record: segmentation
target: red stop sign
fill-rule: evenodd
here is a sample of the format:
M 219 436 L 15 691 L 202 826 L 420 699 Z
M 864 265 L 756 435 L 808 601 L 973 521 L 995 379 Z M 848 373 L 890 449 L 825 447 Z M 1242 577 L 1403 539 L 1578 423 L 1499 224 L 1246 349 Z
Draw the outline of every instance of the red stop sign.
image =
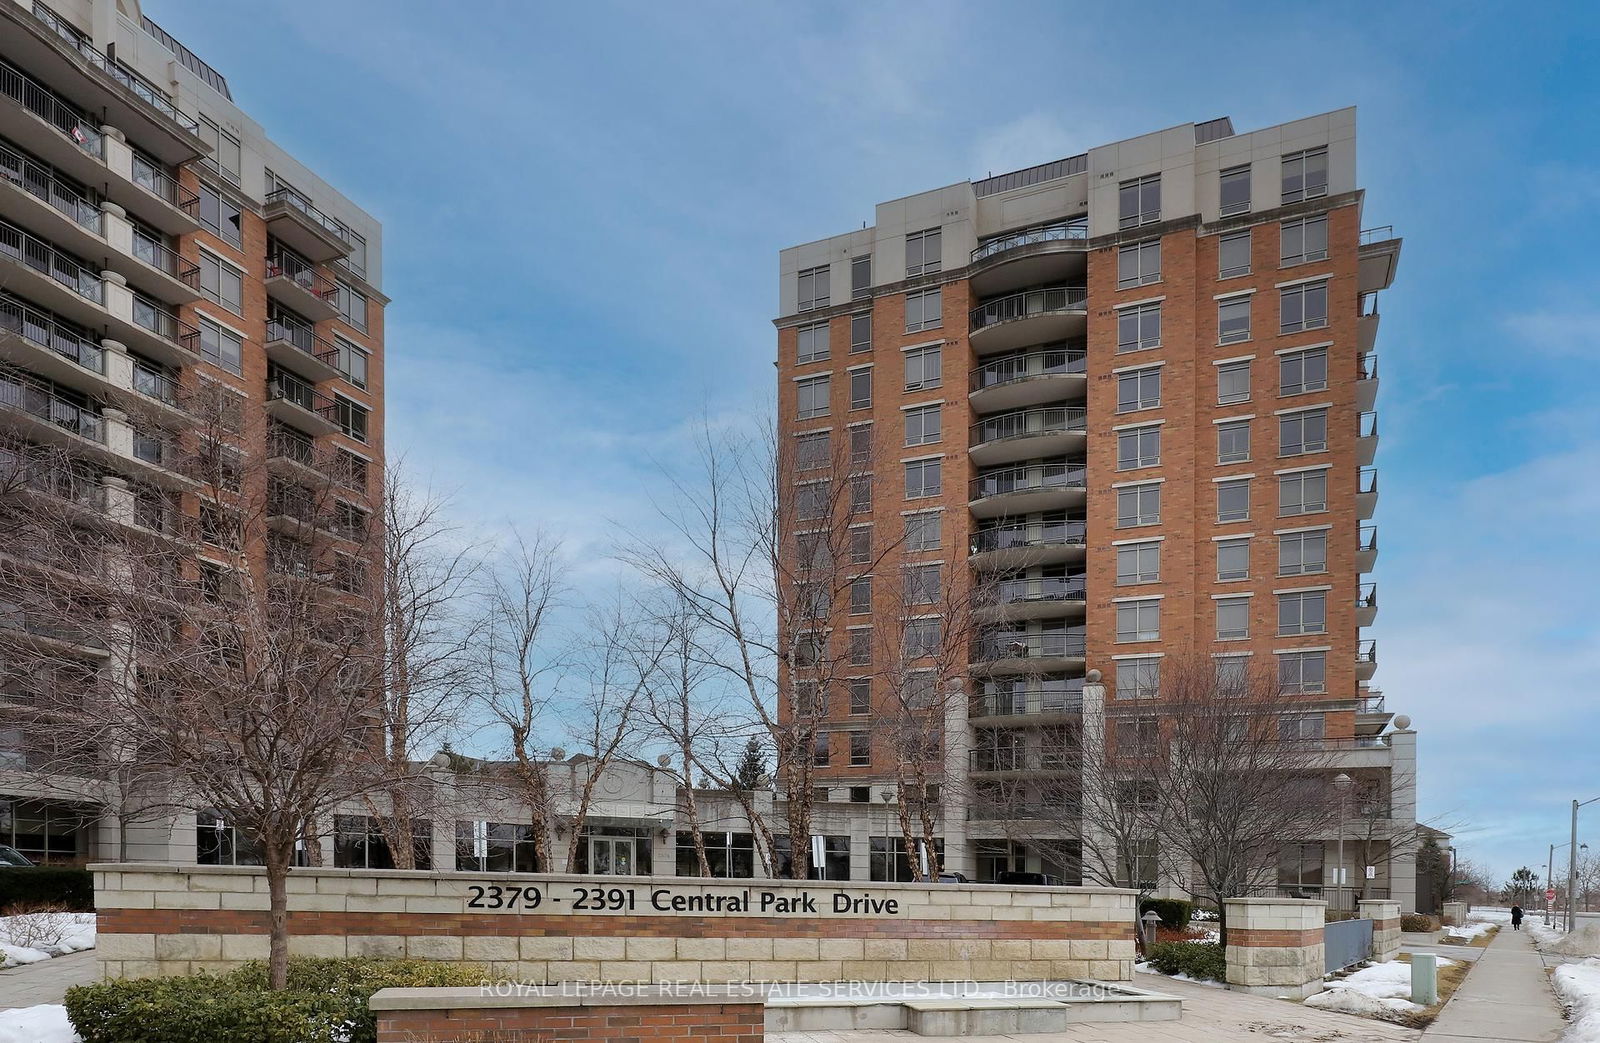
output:
M 1547 889 L 1545 892 L 1545 897 L 1547 902 L 1553 902 L 1556 896 L 1556 891 L 1553 889 Z

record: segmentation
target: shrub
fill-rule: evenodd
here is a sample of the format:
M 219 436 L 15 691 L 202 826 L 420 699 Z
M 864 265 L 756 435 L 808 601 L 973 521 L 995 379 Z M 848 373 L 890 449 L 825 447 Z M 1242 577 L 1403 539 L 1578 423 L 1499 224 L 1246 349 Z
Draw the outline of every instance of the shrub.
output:
M 74 926 L 71 910 L 58 903 L 13 903 L 0 910 L 0 916 L 7 917 L 6 932 L 11 944 L 45 951 L 58 950 Z
M 1139 912 L 1142 919 L 1145 912 L 1154 910 L 1160 918 L 1161 926 L 1170 930 L 1182 930 L 1188 926 L 1192 919 L 1193 905 L 1187 900 L 1151 898 L 1140 902 Z
M 7 867 L 0 870 L 0 907 L 20 904 L 27 905 L 51 904 L 59 906 L 68 911 L 89 912 L 94 911 L 93 874 L 86 869 L 60 866 L 38 866 L 34 867 Z
M 1160 973 L 1170 975 L 1181 973 L 1196 979 L 1224 981 L 1226 977 L 1226 964 L 1223 947 L 1217 943 L 1185 942 L 1157 943 L 1151 947 L 1148 961 L 1152 967 Z
M 1438 929 L 1439 923 L 1435 918 L 1426 914 L 1411 913 L 1401 915 L 1401 931 L 1409 933 L 1428 933 Z
M 406 960 L 294 958 L 290 961 L 288 988 L 282 992 L 268 992 L 265 963 L 249 963 L 225 975 L 111 980 L 71 988 L 65 1000 L 70 1020 L 84 1043 L 375 1043 L 376 1022 L 366 1003 L 379 988 L 468 986 L 480 984 L 485 975 L 484 967 Z

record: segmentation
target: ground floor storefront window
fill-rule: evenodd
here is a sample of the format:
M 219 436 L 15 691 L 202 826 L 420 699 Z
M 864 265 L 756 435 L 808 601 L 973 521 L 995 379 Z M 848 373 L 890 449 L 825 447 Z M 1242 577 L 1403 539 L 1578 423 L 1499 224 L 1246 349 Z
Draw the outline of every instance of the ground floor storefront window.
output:
M 536 853 L 533 825 L 482 821 L 457 821 L 456 826 L 455 868 L 459 871 L 532 873 L 540 871 Z
M 335 816 L 334 863 L 336 868 L 393 869 L 395 864 L 391 848 L 379 822 L 370 816 Z M 432 823 L 427 820 L 416 820 L 413 824 L 414 868 L 419 869 L 432 869 Z
M 913 856 L 916 860 L 917 872 L 914 873 L 912 859 L 907 857 L 905 841 L 903 837 L 873 837 L 870 843 L 870 879 L 875 882 L 912 882 L 921 876 L 925 879 L 933 861 L 925 850 L 926 842 L 919 839 L 913 849 Z M 934 842 L 934 853 L 938 862 L 943 865 L 944 843 L 942 839 L 936 838 Z
M 575 859 L 571 871 L 579 874 L 628 876 L 635 875 L 650 875 L 652 871 L 652 842 L 653 828 L 642 826 L 588 825 L 580 837 Z
M 84 804 L 0 797 L 0 843 L 14 848 L 33 862 L 41 864 L 85 864 L 95 857 L 94 837 L 101 814 L 100 808 Z
M 808 878 L 823 880 L 851 880 L 850 863 L 850 837 L 842 836 L 812 836 Z M 780 879 L 792 878 L 793 870 L 788 835 L 781 834 L 773 836 L 775 876 Z
M 711 878 L 753 878 L 756 874 L 756 859 L 753 835 L 747 833 L 719 832 L 702 832 L 702 841 Z M 678 831 L 676 839 L 676 875 L 682 877 L 700 876 L 698 859 L 691 831 Z

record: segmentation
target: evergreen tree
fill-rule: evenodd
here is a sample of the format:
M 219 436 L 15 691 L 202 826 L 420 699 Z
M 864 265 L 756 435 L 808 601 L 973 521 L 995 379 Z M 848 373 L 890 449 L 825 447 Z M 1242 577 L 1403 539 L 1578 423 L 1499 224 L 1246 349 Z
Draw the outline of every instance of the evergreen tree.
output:
M 771 777 L 767 769 L 762 743 L 757 736 L 750 736 L 740 761 L 734 774 L 734 783 L 740 790 L 749 791 L 763 789 L 770 785 Z

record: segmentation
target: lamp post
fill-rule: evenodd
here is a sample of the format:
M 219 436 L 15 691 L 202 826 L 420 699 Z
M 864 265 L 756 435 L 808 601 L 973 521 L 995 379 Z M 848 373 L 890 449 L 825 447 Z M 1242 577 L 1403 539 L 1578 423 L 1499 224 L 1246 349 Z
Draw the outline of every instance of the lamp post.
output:
M 1600 796 L 1581 802 L 1575 799 L 1572 801 L 1567 905 L 1567 928 L 1569 932 L 1573 929 L 1574 922 L 1576 877 L 1577 873 L 1576 858 L 1578 850 L 1577 835 L 1578 811 L 1583 806 L 1600 801 Z
M 1338 813 L 1337 858 L 1335 873 L 1342 911 L 1344 880 L 1344 817 L 1346 796 L 1354 783 L 1353 779 L 1345 773 L 1341 773 L 1334 778 L 1333 783 L 1338 795 Z
M 1547 890 L 1553 890 L 1553 851 L 1556 844 L 1552 843 L 1549 847 L 1546 882 Z M 1546 900 L 1546 920 L 1553 920 L 1554 906 L 1553 900 Z M 1547 926 L 1554 927 L 1553 923 L 1547 922 Z

